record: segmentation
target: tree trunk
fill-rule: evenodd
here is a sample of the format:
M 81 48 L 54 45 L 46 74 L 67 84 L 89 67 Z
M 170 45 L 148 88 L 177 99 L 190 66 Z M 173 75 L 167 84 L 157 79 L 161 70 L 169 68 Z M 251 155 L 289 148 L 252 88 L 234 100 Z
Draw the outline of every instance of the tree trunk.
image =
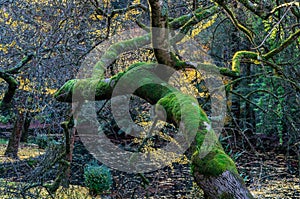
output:
M 7 148 L 5 152 L 5 155 L 9 157 L 17 158 L 18 156 L 18 150 L 21 137 L 23 129 L 25 117 L 24 119 L 24 112 L 20 111 L 17 119 L 15 122 L 13 130 L 11 135 L 9 141 Z
M 155 64 L 138 63 L 130 66 L 128 70 L 118 74 L 109 79 L 103 79 L 103 70 L 109 66 L 103 57 L 110 54 L 110 51 L 116 55 L 120 54 L 122 50 L 134 43 L 137 38 L 129 41 L 116 51 L 112 45 L 100 60 L 94 67 L 94 74 L 91 79 L 80 79 L 70 80 L 56 92 L 55 97 L 58 101 L 69 102 L 84 102 L 84 100 L 103 100 L 110 99 L 114 90 L 114 95 L 119 95 L 134 94 L 144 99 L 152 104 L 156 104 L 156 118 L 164 120 L 179 128 L 180 143 L 176 142 L 176 153 L 184 153 L 187 148 L 191 147 L 192 155 L 192 171 L 198 184 L 204 191 L 205 195 L 211 198 L 240 198 L 247 195 L 246 199 L 252 197 L 239 177 L 234 163 L 222 148 L 206 114 L 199 105 L 196 99 L 188 95 L 182 93 L 168 84 L 170 76 L 173 72 L 170 68 L 176 68 L 177 63 L 172 59 L 170 49 L 168 25 L 168 1 L 164 0 L 148 0 L 149 5 L 151 12 L 151 36 L 152 44 L 155 56 L 159 64 Z M 169 68 L 164 68 L 160 64 L 169 65 Z M 132 93 L 130 88 L 138 88 Z M 116 84 L 121 79 L 123 83 Z M 111 56 L 114 60 L 117 56 Z M 234 185 L 237 190 L 234 192 Z
M 111 93 L 118 80 L 125 74 L 126 80 L 122 79 L 122 81 L 126 81 L 121 89 L 125 94 L 127 88 L 137 87 L 134 94 L 146 100 L 152 104 L 156 104 L 156 115 L 166 117 L 167 121 L 172 124 L 181 129 L 184 141 L 180 148 L 191 146 L 192 156 L 192 171 L 196 179 L 200 179 L 200 176 L 206 176 L 207 181 L 202 182 L 196 181 L 208 196 L 215 194 L 213 198 L 217 198 L 220 196 L 227 196 L 246 192 L 245 186 L 239 177 L 234 163 L 228 155 L 227 156 L 222 147 L 219 143 L 214 131 L 211 126 L 206 114 L 198 104 L 196 99 L 188 95 L 184 94 L 170 86 L 164 81 L 150 71 L 155 71 L 155 66 L 160 67 L 159 65 L 151 64 L 136 64 L 124 73 L 119 74 L 106 81 L 98 80 L 99 81 L 85 79 L 83 80 L 72 80 L 64 85 L 55 95 L 59 101 L 73 101 L 68 97 L 77 96 L 73 100 L 102 100 L 111 98 Z M 210 187 L 209 181 L 218 187 L 211 187 L 211 189 L 220 190 L 218 183 L 222 178 L 226 183 L 225 176 L 231 176 L 222 174 L 228 171 L 235 174 L 237 180 L 227 179 L 231 184 L 225 183 L 223 188 L 218 192 L 210 192 L 208 188 Z M 231 191 L 236 184 L 236 192 Z M 142 78 L 137 82 L 137 77 Z M 250 192 L 247 193 L 251 199 Z M 91 98 L 92 94 L 97 95 Z M 238 190 L 242 188 L 244 190 Z
M 0 73 L 0 78 L 2 78 L 8 83 L 8 87 L 1 102 L 0 103 L 0 111 L 2 111 L 2 114 L 6 116 L 10 114 L 11 110 L 10 110 L 12 106 L 11 103 L 17 88 L 18 88 L 18 82 L 11 76 L 5 73 L 1 73 L 1 70 Z
M 22 131 L 21 142 L 25 142 L 26 143 L 28 142 L 29 130 L 30 125 L 32 117 L 31 117 L 29 112 L 28 112 L 24 115 L 26 115 L 25 117 L 23 129 Z
M 200 187 L 204 192 L 205 194 L 205 198 L 210 199 L 220 198 L 221 199 L 251 199 L 253 198 L 251 194 L 246 187 L 244 183 L 237 174 L 235 174 L 229 171 L 225 171 L 220 175 L 216 177 L 214 176 L 206 176 L 197 172 L 194 173 L 194 176 L 195 180 Z

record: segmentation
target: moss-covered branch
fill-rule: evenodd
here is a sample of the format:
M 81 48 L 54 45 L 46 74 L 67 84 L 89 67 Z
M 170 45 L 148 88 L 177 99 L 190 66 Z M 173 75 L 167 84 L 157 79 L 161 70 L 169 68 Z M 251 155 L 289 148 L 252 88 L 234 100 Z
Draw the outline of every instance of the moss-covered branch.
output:
M 173 19 L 172 20 L 169 24 L 169 27 L 172 29 L 176 30 L 183 27 L 184 26 L 192 20 L 192 21 L 196 20 L 198 22 L 203 19 L 200 19 L 203 12 L 204 14 L 206 11 L 210 11 L 216 7 L 217 6 L 211 6 L 213 7 L 201 8 L 203 7 L 197 8 L 194 12 L 184 15 L 183 15 L 177 18 Z M 198 16 L 198 20 L 197 18 Z
M 112 45 L 108 48 L 100 59 L 95 65 L 93 71 L 93 78 L 101 79 L 102 78 L 107 67 L 115 61 L 120 54 L 128 51 L 137 49 L 149 44 L 150 44 L 151 40 L 151 34 L 148 34 L 141 36 L 131 39 L 123 41 L 121 41 Z
M 12 100 L 17 88 L 18 88 L 18 82 L 11 76 L 0 72 L 0 78 L 2 78 L 8 83 L 8 87 L 5 93 L 1 103 L 0 104 L 0 109 L 5 109 L 10 106 Z
M 279 53 L 287 47 L 297 39 L 300 35 L 300 29 L 298 29 L 295 33 L 291 34 L 286 40 L 282 42 L 282 44 L 278 47 L 274 49 L 263 55 L 264 58 L 267 59 L 268 59 Z
M 13 67 L 5 71 L 1 71 L 0 69 L 0 78 L 2 78 L 8 85 L 8 87 L 0 104 L 0 109 L 2 109 L 2 110 L 10 106 L 12 100 L 18 86 L 19 85 L 17 81 L 13 76 L 13 74 L 15 74 L 19 73 L 19 70 L 25 66 L 33 57 L 35 55 L 31 54 L 28 54 L 30 55 L 25 56 L 22 60 Z
M 194 147 L 195 152 L 193 156 L 194 168 L 196 170 L 204 175 L 208 175 L 212 174 L 215 176 L 219 175 L 228 170 L 236 172 L 234 164 L 224 152 L 219 144 L 215 135 L 210 126 L 209 121 L 204 111 L 199 106 L 197 101 L 192 97 L 181 93 L 167 84 L 150 71 L 148 68 L 153 68 L 154 64 L 144 64 L 146 65 L 132 67 L 126 72 L 122 73 L 106 82 L 105 81 L 93 82 L 95 80 L 79 80 L 71 82 L 62 87 L 56 94 L 56 98 L 61 101 L 63 96 L 71 96 L 71 92 L 78 91 L 79 100 L 90 95 L 86 92 L 95 87 L 96 99 L 109 99 L 113 88 L 114 82 L 121 78 L 126 78 L 126 85 L 123 86 L 126 91 L 126 87 L 140 87 L 133 93 L 153 104 L 158 103 L 160 106 L 156 109 L 156 113 L 158 116 L 162 106 L 167 114 L 167 121 L 185 130 L 186 137 L 188 138 L 196 136 L 196 145 L 200 147 Z M 199 149 L 205 150 L 207 148 L 201 148 L 202 145 L 207 132 L 210 132 L 209 136 L 212 146 L 206 150 L 212 150 L 212 152 L 206 152 L 211 155 L 204 159 L 198 158 L 199 154 L 205 153 Z M 136 81 L 136 76 L 143 77 L 140 81 Z M 210 162 L 210 164 L 205 164 L 206 160 Z M 220 158 L 222 162 L 218 162 Z
M 58 100 L 72 102 L 72 94 L 82 100 L 86 99 L 93 100 L 110 99 L 112 94 L 113 88 L 116 95 L 128 94 L 131 91 L 127 88 L 137 88 L 134 92 L 134 94 L 146 100 L 152 104 L 157 104 L 155 111 L 158 118 L 161 117 L 166 118 L 168 122 L 173 124 L 180 129 L 182 136 L 182 144 L 186 146 L 179 146 L 179 148 L 192 146 L 191 149 L 193 153 L 192 158 L 192 171 L 197 177 L 202 176 L 207 179 L 221 176 L 228 171 L 231 175 L 238 176 L 237 171 L 234 163 L 224 151 L 218 140 L 205 112 L 200 107 L 196 99 L 188 95 L 184 94 L 167 84 L 166 81 L 169 77 L 157 77 L 162 74 L 156 75 L 155 71 L 161 67 L 156 64 L 139 63 L 132 66 L 126 71 L 118 74 L 110 79 L 97 81 L 93 79 L 73 80 L 63 86 L 55 95 Z M 232 190 L 226 186 L 220 193 L 213 193 L 219 196 L 225 193 L 233 194 Z M 196 181 L 202 188 L 207 189 L 207 185 L 201 185 L 201 181 Z M 118 81 L 125 81 L 118 84 L 118 88 L 116 92 L 115 86 Z M 243 192 L 251 195 L 244 186 Z M 237 177 L 242 186 L 242 181 Z M 92 94 L 96 94 L 94 99 Z
M 15 74 L 19 73 L 19 70 L 25 66 L 29 61 L 31 61 L 34 56 L 34 54 L 30 53 L 32 54 L 30 54 L 26 56 L 18 63 L 12 68 L 9 69 L 4 72 L 11 74 Z
M 234 72 L 240 73 L 240 65 L 241 59 L 246 58 L 256 60 L 258 60 L 258 53 L 250 51 L 239 51 L 235 53 L 232 59 L 232 71 L 236 71 Z
M 240 72 L 240 63 L 243 58 L 251 59 L 253 62 L 256 61 L 261 61 L 269 59 L 279 53 L 286 48 L 300 36 L 300 29 L 298 30 L 287 38 L 281 45 L 274 49 L 260 56 L 259 57 L 259 53 L 251 51 L 239 51 L 235 53 L 232 59 L 232 71 L 233 71 L 239 74 Z M 269 63 L 268 65 L 269 65 L 277 71 L 281 71 L 281 68 L 273 64 Z
M 126 87 L 138 87 L 138 89 L 133 93 L 146 100 L 152 104 L 156 103 L 160 105 L 155 111 L 158 116 L 162 106 L 167 114 L 167 121 L 180 128 L 185 129 L 185 133 L 191 137 L 196 136 L 196 134 L 202 134 L 195 137 L 197 138 L 196 143 L 200 146 L 194 150 L 199 150 L 205 136 L 206 132 L 210 131 L 212 141 L 218 150 L 213 153 L 222 153 L 222 157 L 226 154 L 220 150 L 222 149 L 217 140 L 209 124 L 209 121 L 205 112 L 200 107 L 195 99 L 188 95 L 183 94 L 169 85 L 149 70 L 156 66 L 153 64 L 146 64 L 142 65 L 136 65 L 125 72 L 113 77 L 107 82 L 103 81 L 93 82 L 96 81 L 91 79 L 79 80 L 74 80 L 68 84 L 64 85 L 55 95 L 56 99 L 60 101 L 65 100 L 70 100 L 70 97 L 66 98 L 61 98 L 61 96 L 71 96 L 72 92 L 78 91 L 78 95 L 74 93 L 78 98 L 83 100 L 89 97 L 88 91 L 96 94 L 95 100 L 104 99 L 109 99 L 113 88 L 119 78 L 126 78 L 126 85 L 122 85 L 126 91 Z M 218 175 L 227 169 L 234 171 L 234 169 L 225 166 L 217 170 L 214 175 Z M 201 168 L 206 172 L 214 172 L 215 168 Z M 197 164 L 200 164 L 201 160 L 194 155 L 194 159 L 197 159 Z M 135 81 L 137 76 L 142 77 L 139 81 Z M 95 93 L 90 90 L 92 89 L 96 89 Z M 118 89 L 123 91 L 123 87 Z M 200 124 L 201 128 L 197 128 Z
M 137 63 L 130 66 L 125 72 L 121 72 L 114 76 L 108 79 L 96 79 L 92 78 L 88 79 L 76 79 L 70 80 L 63 85 L 54 95 L 56 100 L 69 103 L 80 100 L 103 100 L 110 99 L 114 88 L 120 78 L 122 78 L 126 73 L 126 78 L 133 80 L 127 81 L 132 83 L 131 87 L 136 87 L 137 84 L 143 85 L 146 82 L 137 82 L 136 79 L 137 76 L 143 76 L 148 75 L 148 85 L 153 86 L 158 90 L 154 93 L 153 93 L 156 98 L 153 97 L 146 99 L 151 103 L 155 104 L 161 97 L 164 94 L 160 87 L 152 83 L 154 82 L 160 82 L 160 79 L 155 79 L 153 73 L 149 70 L 148 72 L 147 68 L 153 68 L 155 64 Z M 220 68 L 215 65 L 207 64 L 194 65 L 188 62 L 181 62 L 177 68 L 199 68 L 205 71 L 212 71 L 219 72 L 223 75 L 233 77 L 238 77 L 238 73 L 227 68 Z M 145 86 L 140 88 L 135 92 L 146 92 L 149 87 Z M 134 69 L 134 76 L 127 72 Z M 140 67 L 143 67 L 143 70 L 136 70 Z M 130 85 L 126 85 L 126 87 L 130 87 Z
M 212 6 L 212 7 L 196 12 L 192 18 L 186 22 L 180 30 L 178 34 L 172 39 L 173 41 L 171 42 L 179 42 L 189 31 L 192 27 L 201 21 L 208 18 L 209 17 L 217 13 L 218 9 L 218 7 L 216 6 Z
M 116 84 L 122 78 L 126 78 L 126 85 L 124 85 L 124 92 L 127 88 L 140 87 L 135 92 L 136 94 L 143 95 L 142 92 L 148 93 L 149 88 L 152 86 L 153 91 L 146 100 L 154 105 L 158 101 L 165 92 L 162 88 L 163 87 L 156 83 L 160 83 L 164 84 L 164 82 L 153 74 L 148 68 L 152 69 L 156 67 L 156 64 L 137 63 L 130 66 L 125 72 L 121 72 L 114 76 L 108 79 L 92 79 L 94 78 L 86 79 L 76 79 L 70 80 L 63 85 L 54 95 L 54 96 L 58 101 L 71 103 L 77 101 L 90 100 L 95 101 L 110 99 Z M 136 81 L 136 77 L 144 77 L 144 81 Z M 143 66 L 141 70 L 141 66 Z

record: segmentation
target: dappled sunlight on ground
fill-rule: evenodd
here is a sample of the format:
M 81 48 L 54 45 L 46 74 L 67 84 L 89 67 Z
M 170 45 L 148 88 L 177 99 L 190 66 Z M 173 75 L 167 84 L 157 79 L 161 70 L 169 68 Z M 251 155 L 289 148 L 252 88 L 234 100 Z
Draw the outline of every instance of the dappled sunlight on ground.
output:
M 39 149 L 37 145 L 31 144 L 20 144 L 20 146 L 18 154 L 20 160 L 28 159 L 29 158 L 36 157 L 43 154 L 44 152 L 44 150 L 43 149 Z M 6 144 L 0 144 L 0 162 L 10 161 L 13 162 L 17 160 L 10 158 L 4 156 L 5 151 L 7 146 Z

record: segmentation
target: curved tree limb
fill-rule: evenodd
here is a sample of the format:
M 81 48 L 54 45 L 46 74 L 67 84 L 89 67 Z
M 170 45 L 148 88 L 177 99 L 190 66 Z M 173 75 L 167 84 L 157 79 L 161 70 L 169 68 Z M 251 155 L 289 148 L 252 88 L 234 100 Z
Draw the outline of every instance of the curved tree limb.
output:
M 150 33 L 145 35 L 131 39 L 123 41 L 121 41 L 110 46 L 104 54 L 100 59 L 95 65 L 93 70 L 93 74 L 92 78 L 101 79 L 103 76 L 104 72 L 108 66 L 112 64 L 120 54 L 125 52 L 128 51 L 138 49 L 142 47 L 151 43 L 151 37 Z
M 109 80 L 93 83 L 94 80 L 78 80 L 72 84 L 67 84 L 61 88 L 55 98 L 61 101 L 60 93 L 77 91 L 80 94 L 74 94 L 81 99 L 84 97 L 93 97 L 88 95 L 87 91 L 94 91 L 90 89 L 96 89 L 96 99 L 109 99 L 111 96 L 111 92 L 119 77 L 126 78 L 126 84 L 123 89 L 134 86 L 139 88 L 133 93 L 153 104 L 159 104 L 156 108 L 155 112 L 158 117 L 166 112 L 166 118 L 168 122 L 173 124 L 177 127 L 181 128 L 183 134 L 186 140 L 184 143 L 190 144 L 194 141 L 191 146 L 192 156 L 192 171 L 198 184 L 205 192 L 209 196 L 214 198 L 226 195 L 230 196 L 237 195 L 244 196 L 241 198 L 253 198 L 239 177 L 234 163 L 224 151 L 211 127 L 210 123 L 206 114 L 201 108 L 196 100 L 191 96 L 184 94 L 170 86 L 151 71 L 155 67 L 160 65 L 142 63 L 131 66 L 126 72 L 121 73 Z M 220 185 L 226 182 L 233 183 L 225 187 Z M 137 76 L 142 77 L 139 81 L 135 81 Z M 210 142 L 203 142 L 208 139 Z M 226 175 L 228 178 L 221 177 Z M 71 96 L 70 92 L 67 96 Z M 210 189 L 214 187 L 217 189 Z
M 300 29 L 294 33 L 289 36 L 281 45 L 274 49 L 260 56 L 259 53 L 251 51 L 239 51 L 235 53 L 232 59 L 232 71 L 234 71 L 238 73 L 240 73 L 240 63 L 241 59 L 246 58 L 251 59 L 257 61 L 261 61 L 269 59 L 279 53 L 286 48 L 292 43 L 299 37 L 300 37 Z M 269 64 L 271 67 L 280 72 L 282 69 L 273 64 Z
M 17 88 L 18 88 L 19 83 L 17 81 L 13 76 L 13 74 L 17 74 L 21 68 L 22 68 L 35 56 L 32 54 L 28 54 L 30 55 L 25 56 L 22 60 L 13 67 L 12 68 L 5 71 L 1 71 L 0 69 L 0 78 L 4 79 L 5 81 L 8 85 L 8 87 L 0 104 L 0 109 L 4 109 L 8 107 L 9 107 Z

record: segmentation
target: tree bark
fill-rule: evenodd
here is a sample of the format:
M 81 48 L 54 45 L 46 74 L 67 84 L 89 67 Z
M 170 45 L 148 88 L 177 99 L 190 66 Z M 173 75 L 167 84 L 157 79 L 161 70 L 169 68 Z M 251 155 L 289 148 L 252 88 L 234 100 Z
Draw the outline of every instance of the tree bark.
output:
M 24 142 L 26 143 L 27 141 L 28 143 L 29 129 L 32 118 L 30 115 L 29 111 L 27 111 L 25 115 L 24 125 L 23 128 L 21 138 L 21 140 L 19 141 Z
M 248 190 L 244 183 L 237 174 L 235 174 L 229 171 L 225 171 L 220 175 L 216 177 L 214 176 L 206 176 L 197 172 L 194 173 L 194 176 L 195 180 L 200 187 L 204 192 L 205 194 L 205 198 L 212 199 L 218 198 L 223 199 L 249 199 L 253 198 L 253 197 Z
M 17 89 L 19 84 L 13 76 L 13 74 L 17 74 L 21 68 L 25 66 L 33 57 L 34 55 L 32 54 L 28 54 L 30 55 L 25 56 L 20 62 L 10 69 L 9 69 L 5 71 L 0 70 L 0 78 L 4 79 L 8 85 L 8 89 L 6 91 L 1 103 L 0 104 L 0 110 L 4 110 L 4 114 L 8 114 L 8 109 L 9 107 L 10 109 L 12 100 Z
M 24 116 L 24 112 L 20 111 L 17 119 L 15 122 L 14 127 L 12 133 L 12 134 L 10 137 L 8 145 L 6 150 L 5 153 L 6 156 L 16 158 L 18 157 L 18 150 L 21 137 L 24 125 L 25 118 Z
M 9 114 L 9 110 L 11 106 L 11 103 L 17 88 L 18 88 L 18 82 L 10 75 L 0 71 L 0 78 L 4 79 L 8 84 L 8 87 L 0 104 L 0 110 L 3 111 L 4 115 L 8 115 Z

